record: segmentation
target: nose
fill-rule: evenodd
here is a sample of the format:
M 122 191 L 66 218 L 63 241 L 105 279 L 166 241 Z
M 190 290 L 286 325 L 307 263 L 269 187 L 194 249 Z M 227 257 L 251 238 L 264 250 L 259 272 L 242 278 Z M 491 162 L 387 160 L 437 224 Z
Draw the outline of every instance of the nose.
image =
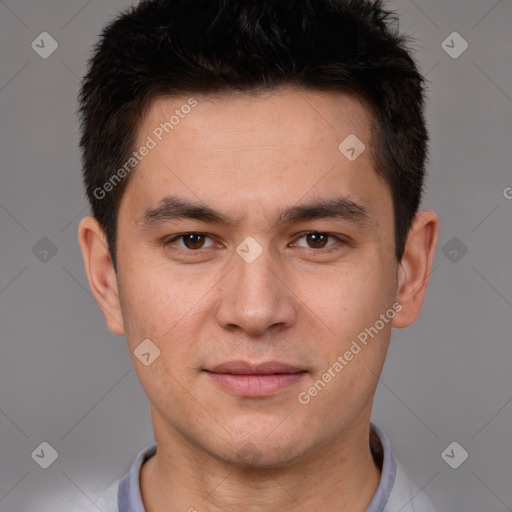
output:
M 270 328 L 274 330 L 292 326 L 296 320 L 297 314 L 297 306 L 293 292 L 286 284 L 285 270 L 277 257 L 273 257 L 269 249 L 265 248 L 262 252 L 254 261 L 250 262 L 235 254 L 233 259 L 234 269 L 226 275 L 222 288 L 223 292 L 217 310 L 217 321 L 226 330 L 242 329 L 245 333 L 255 336 L 265 334 Z

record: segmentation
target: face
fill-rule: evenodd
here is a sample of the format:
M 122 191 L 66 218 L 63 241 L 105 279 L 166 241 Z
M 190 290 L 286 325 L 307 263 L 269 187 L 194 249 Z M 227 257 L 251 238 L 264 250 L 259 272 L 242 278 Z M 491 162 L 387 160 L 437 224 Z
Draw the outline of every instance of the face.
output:
M 136 147 L 152 146 L 137 166 L 121 202 L 118 220 L 118 277 L 120 313 L 118 333 L 126 335 L 136 372 L 151 403 L 155 434 L 178 436 L 220 459 L 238 461 L 251 446 L 254 464 L 279 465 L 317 451 L 370 416 L 371 404 L 388 346 L 392 321 L 400 306 L 396 304 L 398 266 L 394 254 L 392 198 L 387 184 L 375 173 L 368 109 L 354 98 L 338 93 L 282 89 L 256 96 L 188 97 L 155 100 L 140 127 Z M 144 365 L 133 353 L 145 338 L 161 351 L 151 364 Z M 173 116 L 172 128 L 161 126 Z

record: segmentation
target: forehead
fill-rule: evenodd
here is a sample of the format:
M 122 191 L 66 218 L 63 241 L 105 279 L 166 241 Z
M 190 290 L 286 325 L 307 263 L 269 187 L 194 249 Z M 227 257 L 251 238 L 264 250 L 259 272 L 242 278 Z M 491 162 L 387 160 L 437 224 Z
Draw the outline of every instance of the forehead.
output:
M 265 133 L 270 141 L 279 132 L 285 136 L 278 141 L 283 144 L 289 132 L 289 142 L 293 143 L 292 136 L 299 142 L 313 141 L 315 137 L 339 137 L 344 130 L 350 130 L 370 145 L 372 117 L 369 107 L 363 100 L 353 94 L 330 91 L 317 91 L 286 87 L 265 91 L 227 93 L 225 92 L 212 95 L 184 95 L 176 97 L 156 97 L 150 104 L 138 131 L 139 141 L 147 135 L 153 133 L 159 138 L 160 125 L 171 120 L 172 129 L 168 134 L 164 128 L 163 138 L 169 140 L 168 135 L 180 136 L 179 124 L 186 124 L 186 130 L 220 144 L 224 142 L 232 143 L 232 138 L 244 138 L 244 133 L 253 132 L 262 137 Z M 189 109 L 188 106 L 192 101 L 198 105 Z M 225 140 L 228 133 L 230 140 Z
M 169 192 L 229 209 L 231 206 L 260 207 L 295 203 L 302 199 L 326 196 L 334 188 L 348 198 L 366 202 L 377 187 L 388 189 L 374 171 L 371 131 L 371 113 L 362 101 L 353 96 L 336 92 L 323 92 L 283 88 L 256 94 L 228 94 L 212 96 L 159 97 L 151 103 L 138 130 L 136 148 L 144 147 L 150 139 L 152 148 L 138 164 L 124 195 L 134 216 Z M 346 139 L 351 147 L 360 144 L 365 150 L 352 162 L 342 150 L 353 148 L 341 147 Z

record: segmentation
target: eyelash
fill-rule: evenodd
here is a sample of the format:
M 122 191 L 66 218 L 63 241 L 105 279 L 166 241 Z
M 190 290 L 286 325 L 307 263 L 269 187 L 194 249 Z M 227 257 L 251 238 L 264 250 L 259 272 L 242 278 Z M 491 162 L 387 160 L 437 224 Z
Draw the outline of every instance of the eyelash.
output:
M 339 244 L 346 245 L 347 241 L 338 236 L 326 232 L 314 231 L 309 231 L 300 235 L 297 239 L 297 241 L 311 234 L 325 235 L 335 239 L 337 242 L 325 248 L 304 248 L 307 250 L 316 253 L 328 254 L 336 250 L 340 249 Z M 204 236 L 208 238 L 212 238 L 205 233 L 197 232 L 187 232 L 176 235 L 170 239 L 163 240 L 162 244 L 166 247 L 173 245 L 172 250 L 180 253 L 190 255 L 194 253 L 198 253 L 205 248 L 193 249 L 184 249 L 175 245 L 175 241 L 188 235 L 197 235 Z M 205 249 L 211 248 L 210 246 Z

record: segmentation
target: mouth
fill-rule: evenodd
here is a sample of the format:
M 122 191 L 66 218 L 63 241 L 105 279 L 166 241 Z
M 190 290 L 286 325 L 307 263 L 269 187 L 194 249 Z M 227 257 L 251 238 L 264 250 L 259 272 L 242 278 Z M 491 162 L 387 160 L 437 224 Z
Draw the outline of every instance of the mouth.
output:
M 216 385 L 233 394 L 244 397 L 262 397 L 274 395 L 298 383 L 308 372 L 298 367 L 275 361 L 271 361 L 255 365 L 242 361 L 231 361 L 216 366 L 210 369 L 203 370 L 209 378 L 211 378 Z

